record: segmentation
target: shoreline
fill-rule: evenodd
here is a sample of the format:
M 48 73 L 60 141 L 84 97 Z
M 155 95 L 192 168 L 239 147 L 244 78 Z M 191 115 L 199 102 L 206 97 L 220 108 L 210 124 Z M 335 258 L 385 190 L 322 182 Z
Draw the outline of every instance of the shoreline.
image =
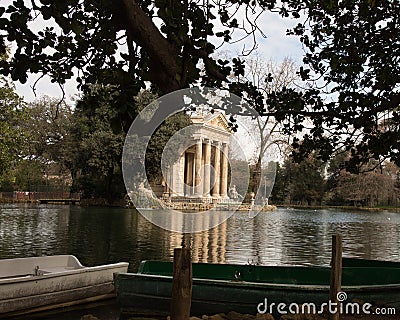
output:
M 400 212 L 400 207 L 386 207 L 382 206 L 378 207 L 345 206 L 323 205 L 306 205 L 284 204 L 269 204 L 267 209 L 260 210 L 264 212 L 273 211 L 277 208 L 288 208 L 310 210 L 332 209 L 354 211 L 377 212 L 387 211 Z M 128 208 L 125 204 L 123 199 L 117 200 L 110 204 L 104 199 L 81 199 L 79 204 L 75 204 L 75 205 L 87 207 L 115 207 Z M 4 198 L 0 197 L 0 204 L 14 204 L 18 203 L 33 204 L 40 204 L 40 201 L 32 199 L 20 199 Z M 243 204 L 235 211 L 248 211 L 249 204 Z M 54 202 L 49 201 L 49 204 L 58 204 L 63 205 L 66 203 Z
M 307 210 L 308 209 L 312 210 L 331 209 L 341 209 L 351 211 L 361 211 L 374 212 L 391 211 L 400 212 L 400 207 L 366 207 L 344 206 L 322 205 L 294 205 L 276 204 L 275 206 L 279 208 L 284 208 L 284 207 L 288 208 L 301 209 Z

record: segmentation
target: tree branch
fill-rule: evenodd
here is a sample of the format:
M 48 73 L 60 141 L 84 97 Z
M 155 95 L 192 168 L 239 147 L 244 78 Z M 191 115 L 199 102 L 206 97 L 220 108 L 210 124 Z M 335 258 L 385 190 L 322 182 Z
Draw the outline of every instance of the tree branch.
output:
M 126 10 L 126 17 L 130 34 L 136 43 L 142 47 L 148 55 L 151 61 L 150 66 L 152 74 L 150 75 L 160 89 L 165 93 L 180 89 L 180 84 L 178 80 L 181 72 L 175 57 L 179 56 L 173 44 L 172 44 L 165 38 L 154 24 L 150 17 L 143 11 L 135 0 L 122 0 Z

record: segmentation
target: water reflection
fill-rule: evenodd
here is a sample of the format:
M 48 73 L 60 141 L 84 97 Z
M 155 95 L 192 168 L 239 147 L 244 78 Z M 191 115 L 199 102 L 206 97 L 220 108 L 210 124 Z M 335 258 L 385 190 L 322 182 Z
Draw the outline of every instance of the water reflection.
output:
M 250 219 L 246 213 L 237 213 L 216 227 L 207 231 L 186 235 L 192 246 L 193 262 L 233 263 L 244 264 L 249 262 L 266 265 L 306 265 L 311 264 L 328 265 L 330 258 L 331 236 L 336 233 L 342 233 L 344 254 L 348 256 L 400 261 L 400 214 L 388 212 L 371 213 L 365 212 L 344 212 L 336 210 L 304 210 L 280 209 L 274 212 L 261 213 L 255 219 Z M 2 205 L 0 209 L 0 258 L 58 254 L 74 254 L 87 266 L 120 261 L 130 261 L 130 271 L 136 270 L 140 261 L 147 259 L 157 259 L 172 260 L 174 248 L 181 245 L 182 239 L 181 234 L 164 230 L 150 223 L 133 209 L 109 208 L 88 208 L 71 206 L 31 205 Z M 209 219 L 221 219 L 216 216 Z

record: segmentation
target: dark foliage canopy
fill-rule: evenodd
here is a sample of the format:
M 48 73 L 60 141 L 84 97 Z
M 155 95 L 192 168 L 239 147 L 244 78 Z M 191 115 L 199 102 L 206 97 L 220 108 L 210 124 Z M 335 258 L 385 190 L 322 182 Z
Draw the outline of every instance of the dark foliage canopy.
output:
M 286 133 L 296 134 L 308 127 L 294 144 L 299 158 L 318 148 L 321 160 L 327 160 L 335 149 L 346 147 L 353 155 L 347 165 L 356 171 L 359 164 L 368 158 L 390 159 L 400 164 L 399 143 L 400 118 L 399 111 L 400 2 L 396 0 L 331 0 L 327 1 L 303 0 L 255 0 L 155 0 L 32 0 L 28 8 L 23 0 L 15 0 L 10 6 L 0 8 L 0 30 L 2 37 L 2 50 L 11 45 L 17 49 L 11 60 L 1 62 L 0 70 L 3 75 L 10 75 L 14 81 L 25 82 L 29 73 L 51 76 L 54 82 L 62 84 L 78 72 L 78 81 L 84 93 L 89 83 L 109 84 L 118 86 L 120 93 L 115 104 L 116 116 L 125 128 L 135 115 L 132 98 L 149 80 L 160 94 L 187 87 L 200 80 L 204 86 L 224 88 L 242 96 L 261 113 L 272 115 L 284 124 Z M 259 32 L 256 16 L 266 11 L 278 11 L 282 16 L 300 20 L 299 24 L 288 33 L 299 37 L 305 48 L 304 64 L 298 72 L 310 85 L 304 90 L 284 89 L 266 97 L 252 84 L 238 80 L 245 70 L 241 58 L 226 60 L 215 57 L 217 41 L 229 43 L 235 30 L 251 36 Z M 48 26 L 37 31 L 33 26 L 34 20 L 50 21 Z M 121 54 L 119 48 L 123 42 L 127 49 Z

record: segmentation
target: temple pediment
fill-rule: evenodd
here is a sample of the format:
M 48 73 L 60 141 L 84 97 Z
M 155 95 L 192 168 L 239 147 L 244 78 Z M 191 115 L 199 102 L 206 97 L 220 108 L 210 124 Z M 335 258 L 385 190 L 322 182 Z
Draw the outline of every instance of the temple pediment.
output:
M 220 129 L 222 129 L 230 133 L 232 132 L 228 122 L 226 118 L 223 114 L 219 113 L 213 113 L 215 114 L 211 114 L 205 117 L 204 122 L 207 125 L 219 128 Z
M 222 113 L 218 112 L 214 112 L 209 114 L 205 116 L 192 116 L 192 122 L 202 124 L 207 127 L 212 128 L 218 129 L 226 132 L 227 133 L 232 134 L 232 131 L 226 118 Z

